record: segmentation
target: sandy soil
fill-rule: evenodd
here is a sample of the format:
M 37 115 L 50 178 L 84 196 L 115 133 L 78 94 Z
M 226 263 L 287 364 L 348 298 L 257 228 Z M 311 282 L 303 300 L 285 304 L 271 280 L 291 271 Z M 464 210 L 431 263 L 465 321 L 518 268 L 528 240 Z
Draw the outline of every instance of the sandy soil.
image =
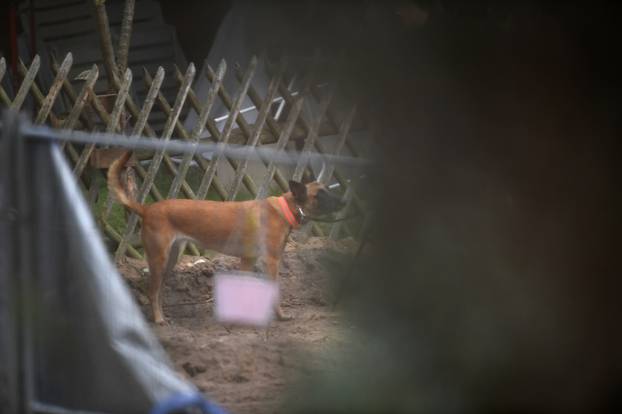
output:
M 163 294 L 164 311 L 170 325 L 152 327 L 169 354 L 177 371 L 191 381 L 211 399 L 233 413 L 267 413 L 278 412 L 288 385 L 317 369 L 322 369 L 338 363 L 335 354 L 347 346 L 347 332 L 349 328 L 332 306 L 332 288 L 337 284 L 334 270 L 343 269 L 355 246 L 351 240 L 336 242 L 311 237 L 306 243 L 289 242 L 286 247 L 280 271 L 282 305 L 285 312 L 295 317 L 293 321 L 273 322 L 268 329 L 223 326 L 215 321 L 212 314 L 212 284 L 214 271 L 237 269 L 238 259 L 220 255 L 211 259 L 184 256 L 165 283 Z M 146 262 L 128 259 L 119 266 L 147 317 L 151 318 L 145 293 L 147 284 Z

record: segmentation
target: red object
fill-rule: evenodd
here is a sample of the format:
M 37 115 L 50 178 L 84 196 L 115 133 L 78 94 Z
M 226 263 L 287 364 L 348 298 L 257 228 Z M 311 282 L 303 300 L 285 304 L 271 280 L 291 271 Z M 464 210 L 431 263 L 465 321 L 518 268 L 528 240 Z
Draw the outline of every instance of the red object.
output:
M 287 202 L 283 196 L 279 197 L 278 198 L 279 205 L 284 216 L 286 220 L 292 227 L 296 228 L 300 225 L 294 215 L 289 206 Z

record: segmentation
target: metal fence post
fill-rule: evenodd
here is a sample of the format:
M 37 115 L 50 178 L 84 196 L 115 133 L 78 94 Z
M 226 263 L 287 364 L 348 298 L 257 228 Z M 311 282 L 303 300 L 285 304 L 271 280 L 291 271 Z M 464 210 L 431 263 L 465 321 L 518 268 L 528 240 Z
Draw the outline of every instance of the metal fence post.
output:
M 8 199 L 14 203 L 13 209 L 15 221 L 11 227 L 13 245 L 11 257 L 12 264 L 9 277 L 13 277 L 14 289 L 13 300 L 17 314 L 15 327 L 16 355 L 16 388 L 17 394 L 16 405 L 19 413 L 31 413 L 30 403 L 33 399 L 33 381 L 31 315 L 28 290 L 31 285 L 32 273 L 31 258 L 26 255 L 33 248 L 32 225 L 32 205 L 29 198 L 28 183 L 25 142 L 20 133 L 20 116 L 15 111 L 7 110 L 3 116 L 3 139 L 10 162 L 9 177 L 6 182 L 8 186 Z

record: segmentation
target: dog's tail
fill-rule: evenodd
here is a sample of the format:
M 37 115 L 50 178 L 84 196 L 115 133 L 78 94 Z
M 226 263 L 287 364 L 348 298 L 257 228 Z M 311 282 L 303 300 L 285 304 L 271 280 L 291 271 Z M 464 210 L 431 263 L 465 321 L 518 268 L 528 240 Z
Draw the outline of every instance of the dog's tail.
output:
M 107 179 L 109 191 L 113 192 L 121 204 L 128 209 L 136 213 L 142 217 L 144 212 L 144 206 L 135 200 L 130 198 L 120 180 L 121 171 L 125 164 L 131 156 L 131 151 L 126 151 L 123 155 L 112 163 L 108 171 Z

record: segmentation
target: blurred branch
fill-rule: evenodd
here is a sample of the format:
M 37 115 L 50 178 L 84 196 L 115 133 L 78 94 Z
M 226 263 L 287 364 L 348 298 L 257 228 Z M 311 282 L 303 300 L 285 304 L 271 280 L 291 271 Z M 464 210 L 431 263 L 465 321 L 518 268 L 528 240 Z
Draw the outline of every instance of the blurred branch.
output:
M 118 73 L 124 73 L 128 64 L 128 59 L 133 20 L 135 7 L 135 0 L 126 0 L 125 5 L 120 34 L 117 57 Z
M 105 0 L 94 0 L 97 24 L 97 28 L 99 35 L 101 49 L 104 61 L 104 65 L 108 76 L 108 84 L 110 89 L 113 89 L 115 84 L 114 81 L 116 74 L 116 68 L 114 52 L 111 37 L 108 18 L 105 6 Z

